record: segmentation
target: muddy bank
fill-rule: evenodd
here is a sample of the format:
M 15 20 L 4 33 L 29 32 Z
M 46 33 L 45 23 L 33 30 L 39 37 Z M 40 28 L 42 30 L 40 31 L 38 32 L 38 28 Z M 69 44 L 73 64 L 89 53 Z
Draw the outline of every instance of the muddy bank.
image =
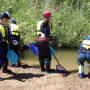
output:
M 1 70 L 0 72 L 0 76 L 5 80 L 1 81 L 0 82 L 0 90 L 89 90 L 90 88 L 90 80 L 87 76 L 86 74 L 86 77 L 81 79 L 81 78 L 78 77 L 78 73 L 70 73 L 66 76 L 62 76 L 64 75 L 59 73 L 46 74 L 45 72 L 43 73 L 40 72 L 40 69 L 35 68 L 31 66 L 25 65 L 21 66 L 23 67 L 10 67 L 8 68 L 13 71 L 12 72 L 11 74 L 4 73 L 3 74 Z

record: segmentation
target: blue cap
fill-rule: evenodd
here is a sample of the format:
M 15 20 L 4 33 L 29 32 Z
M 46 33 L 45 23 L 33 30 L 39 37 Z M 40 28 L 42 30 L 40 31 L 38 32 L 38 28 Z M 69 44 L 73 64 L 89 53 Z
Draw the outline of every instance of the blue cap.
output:
M 10 23 L 16 24 L 16 20 L 14 19 L 10 19 L 9 22 Z
M 90 36 L 89 34 L 86 38 L 86 40 L 90 40 Z
M 0 15 L 0 19 L 6 18 L 10 19 L 11 17 L 9 13 L 7 12 L 2 12 Z

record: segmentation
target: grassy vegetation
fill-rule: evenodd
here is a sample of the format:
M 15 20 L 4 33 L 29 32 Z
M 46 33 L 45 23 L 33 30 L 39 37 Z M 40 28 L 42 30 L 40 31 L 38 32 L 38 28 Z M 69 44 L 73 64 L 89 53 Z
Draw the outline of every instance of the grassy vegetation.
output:
M 13 18 L 15 18 L 20 26 L 21 32 L 21 45 L 22 43 L 27 44 L 28 42 L 32 42 L 35 43 L 36 41 L 37 34 L 36 33 L 36 29 L 38 21 L 40 21 L 42 18 L 42 12 L 45 10 L 50 10 L 53 16 L 50 22 L 51 22 L 52 26 L 53 27 L 51 31 L 51 35 L 53 36 L 53 43 L 51 43 L 55 46 L 61 47 L 65 46 L 70 47 L 79 47 L 79 46 L 83 39 L 85 39 L 88 34 L 90 34 L 90 0 L 0 0 L 0 12 L 7 11 L 10 13 Z

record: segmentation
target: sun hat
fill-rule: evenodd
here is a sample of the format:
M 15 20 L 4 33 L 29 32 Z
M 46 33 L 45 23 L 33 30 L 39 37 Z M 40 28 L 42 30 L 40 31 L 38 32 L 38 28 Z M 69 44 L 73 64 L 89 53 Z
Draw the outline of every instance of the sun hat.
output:
M 0 19 L 6 18 L 10 19 L 11 17 L 9 13 L 7 12 L 2 12 L 0 15 Z
M 51 12 L 49 11 L 44 11 L 43 13 L 43 17 L 49 18 L 47 17 L 51 16 Z

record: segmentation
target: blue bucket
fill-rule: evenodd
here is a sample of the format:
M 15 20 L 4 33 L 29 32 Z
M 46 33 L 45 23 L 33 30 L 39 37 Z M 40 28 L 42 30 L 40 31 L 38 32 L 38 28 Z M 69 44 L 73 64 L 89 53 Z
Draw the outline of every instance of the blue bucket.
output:
M 7 53 L 7 58 L 10 62 L 12 64 L 16 64 L 18 60 L 18 55 L 14 53 L 14 51 L 13 50 L 9 50 Z

